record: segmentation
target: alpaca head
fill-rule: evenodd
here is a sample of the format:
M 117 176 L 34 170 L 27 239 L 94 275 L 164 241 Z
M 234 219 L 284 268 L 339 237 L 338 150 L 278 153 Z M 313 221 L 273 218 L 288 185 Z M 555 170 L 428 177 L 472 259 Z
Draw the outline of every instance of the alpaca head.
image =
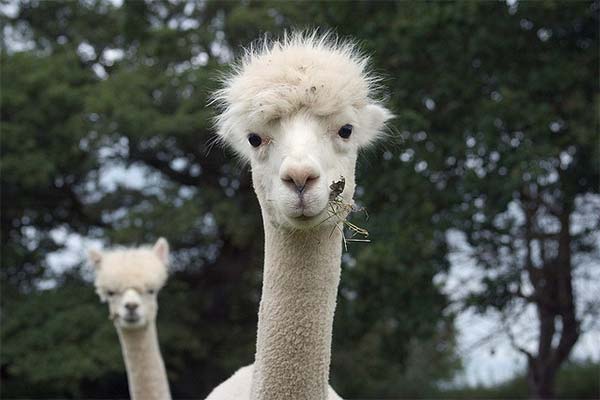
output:
M 152 248 L 119 249 L 104 251 L 90 250 L 88 256 L 96 271 L 95 280 L 96 291 L 103 302 L 108 302 L 110 317 L 118 328 L 125 329 L 137 329 L 145 327 L 150 322 L 155 320 L 157 313 L 157 296 L 158 292 L 166 282 L 169 247 L 167 241 L 161 237 Z
M 367 59 L 359 54 L 351 43 L 340 43 L 327 36 L 296 34 L 282 40 L 264 44 L 260 49 L 250 49 L 215 97 L 222 110 L 216 121 L 219 137 L 233 147 L 244 160 L 250 162 L 254 186 L 266 221 L 276 226 L 298 229 L 308 229 L 324 223 L 333 224 L 335 219 L 329 217 L 328 205 L 332 183 L 344 177 L 345 187 L 341 195 L 345 203 L 353 204 L 355 167 L 358 151 L 372 142 L 380 135 L 385 123 L 392 116 L 389 111 L 373 99 L 373 87 L 377 80 L 366 71 Z

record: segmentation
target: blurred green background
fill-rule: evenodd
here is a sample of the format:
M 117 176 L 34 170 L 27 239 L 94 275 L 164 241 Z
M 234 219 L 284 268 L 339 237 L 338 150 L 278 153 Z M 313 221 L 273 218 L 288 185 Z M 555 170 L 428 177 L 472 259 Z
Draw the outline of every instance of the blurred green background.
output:
M 1 310 L 0 389 L 3 398 L 96 398 L 129 396 L 117 335 L 92 287 L 83 252 L 86 245 L 138 245 L 166 236 L 173 250 L 172 276 L 159 296 L 158 331 L 174 397 L 201 398 L 236 369 L 253 361 L 262 264 L 262 227 L 248 172 L 224 148 L 209 148 L 214 110 L 206 105 L 219 76 L 251 40 L 295 28 L 330 29 L 342 37 L 352 37 L 371 58 L 373 69 L 384 78 L 381 96 L 396 116 L 388 140 L 361 155 L 356 200 L 368 210 L 369 220 L 354 217 L 371 232 L 372 244 L 352 244 L 345 255 L 335 323 L 330 383 L 344 398 L 503 398 L 530 397 L 598 398 L 600 394 L 598 355 L 575 359 L 571 356 L 578 340 L 598 332 L 600 251 L 598 31 L 599 1 L 490 2 L 322 2 L 124 1 L 2 1 L 1 96 Z M 509 382 L 456 383 L 465 365 L 455 321 L 465 312 L 496 316 L 503 324 L 489 335 L 503 335 L 521 355 L 523 366 Z M 460 235 L 476 276 L 462 283 L 459 295 L 447 287 L 462 264 L 450 261 L 457 250 L 447 237 Z

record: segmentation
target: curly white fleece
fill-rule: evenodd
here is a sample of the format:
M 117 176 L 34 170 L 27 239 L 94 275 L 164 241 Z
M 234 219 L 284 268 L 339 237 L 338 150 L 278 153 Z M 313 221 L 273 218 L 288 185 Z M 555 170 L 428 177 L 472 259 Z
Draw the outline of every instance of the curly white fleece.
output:
M 361 54 L 353 43 L 337 41 L 334 36 L 300 33 L 295 33 L 285 36 L 281 41 L 264 41 L 260 45 L 249 48 L 239 64 L 235 65 L 231 74 L 224 79 L 223 88 L 214 93 L 213 100 L 222 110 L 215 120 L 220 138 L 235 149 L 243 158 L 248 159 L 251 150 L 247 144 L 247 133 L 260 130 L 271 122 L 303 109 L 309 110 L 311 114 L 321 117 L 326 117 L 344 112 L 357 113 L 370 104 L 379 104 L 374 98 L 378 79 L 367 70 L 368 58 Z M 355 138 L 361 147 L 373 140 L 381 132 L 378 128 Z M 379 128 L 392 115 L 388 113 L 380 116 L 382 120 L 367 124 Z
M 250 399 L 250 390 L 254 367 L 254 363 L 253 364 L 243 367 L 238 370 L 228 379 L 215 388 L 205 400 L 245 400 Z M 329 385 L 327 400 L 343 400 Z

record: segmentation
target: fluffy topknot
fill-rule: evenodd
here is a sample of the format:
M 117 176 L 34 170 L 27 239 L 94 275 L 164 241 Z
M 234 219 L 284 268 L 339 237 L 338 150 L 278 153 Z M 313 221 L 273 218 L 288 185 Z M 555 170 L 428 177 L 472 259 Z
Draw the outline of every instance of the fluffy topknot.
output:
M 104 300 L 103 293 L 107 290 L 121 292 L 128 288 L 133 288 L 141 292 L 150 289 L 158 290 L 164 286 L 168 275 L 168 259 L 169 247 L 167 242 L 164 238 L 160 238 L 153 247 L 147 246 L 106 250 L 101 252 L 96 250 L 90 250 L 88 256 L 90 261 L 96 269 L 95 286 L 98 293 Z
M 248 130 L 265 125 L 271 121 L 281 118 L 301 109 L 305 109 L 318 116 L 329 116 L 349 108 L 357 110 L 371 103 L 377 103 L 373 98 L 378 79 L 367 71 L 368 57 L 361 54 L 353 42 L 341 40 L 331 34 L 319 35 L 315 33 L 298 32 L 286 35 L 280 40 L 265 40 L 258 44 L 248 48 L 240 61 L 223 81 L 223 88 L 214 94 L 213 101 L 220 106 L 221 112 L 216 121 L 219 136 L 237 149 L 239 140 L 243 142 Z

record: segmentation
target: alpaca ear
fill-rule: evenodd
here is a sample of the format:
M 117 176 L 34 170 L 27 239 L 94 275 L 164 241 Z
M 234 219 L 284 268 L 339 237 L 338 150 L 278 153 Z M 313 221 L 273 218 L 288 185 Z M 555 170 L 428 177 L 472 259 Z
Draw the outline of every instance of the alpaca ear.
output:
M 97 269 L 101 266 L 100 265 L 102 258 L 102 254 L 99 250 L 93 249 L 89 249 L 88 252 L 88 259 L 91 264 Z
M 362 147 L 366 146 L 376 141 L 379 137 L 383 136 L 383 129 L 386 122 L 395 116 L 387 109 L 381 105 L 376 103 L 372 103 L 364 107 L 360 112 L 361 126 L 364 128 L 360 135 L 359 144 Z
M 157 241 L 154 245 L 153 247 L 153 251 L 164 264 L 168 264 L 169 252 L 169 245 L 166 239 L 161 237 Z

